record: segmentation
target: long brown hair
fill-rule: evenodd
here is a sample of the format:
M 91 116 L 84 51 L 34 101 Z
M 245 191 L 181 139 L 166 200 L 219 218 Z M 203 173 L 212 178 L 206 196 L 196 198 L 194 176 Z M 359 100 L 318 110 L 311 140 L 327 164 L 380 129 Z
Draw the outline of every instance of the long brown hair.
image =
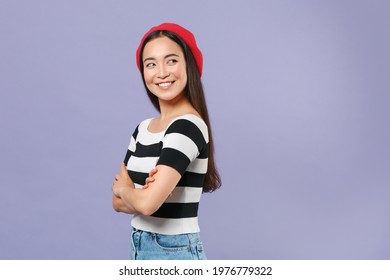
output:
M 143 73 L 142 53 L 145 46 L 148 42 L 156 38 L 162 37 L 164 36 L 174 41 L 181 47 L 186 61 L 187 81 L 186 87 L 184 89 L 186 97 L 194 108 L 199 113 L 206 124 L 207 124 L 209 137 L 209 146 L 208 167 L 204 182 L 203 192 L 212 192 L 218 189 L 221 185 L 221 179 L 216 167 L 214 156 L 214 147 L 211 127 L 207 107 L 202 83 L 199 71 L 193 55 L 187 44 L 178 36 L 176 34 L 166 30 L 156 31 L 152 33 L 144 40 L 140 54 L 141 68 L 141 72 L 144 85 L 148 95 L 154 107 L 160 112 L 160 108 L 158 98 L 147 88 Z

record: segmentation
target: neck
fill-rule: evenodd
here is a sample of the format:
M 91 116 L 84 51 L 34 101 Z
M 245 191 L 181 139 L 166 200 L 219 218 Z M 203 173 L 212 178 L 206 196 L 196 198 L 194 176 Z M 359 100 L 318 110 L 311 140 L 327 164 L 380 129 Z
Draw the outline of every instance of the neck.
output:
M 183 97 L 181 97 L 180 99 L 167 101 L 159 100 L 160 110 L 160 116 L 161 120 L 169 119 L 188 113 L 193 111 L 194 110 L 187 98 Z

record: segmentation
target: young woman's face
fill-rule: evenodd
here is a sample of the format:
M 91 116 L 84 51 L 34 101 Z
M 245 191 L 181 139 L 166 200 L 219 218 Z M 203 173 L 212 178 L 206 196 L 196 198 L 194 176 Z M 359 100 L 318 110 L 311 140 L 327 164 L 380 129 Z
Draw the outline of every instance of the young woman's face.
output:
M 183 97 L 184 90 L 187 83 L 186 63 L 183 52 L 178 44 L 166 37 L 159 37 L 148 42 L 145 46 L 143 52 L 142 60 L 144 67 L 144 71 L 143 71 L 145 83 L 147 87 L 154 95 L 158 97 L 160 101 L 173 101 L 182 97 Z

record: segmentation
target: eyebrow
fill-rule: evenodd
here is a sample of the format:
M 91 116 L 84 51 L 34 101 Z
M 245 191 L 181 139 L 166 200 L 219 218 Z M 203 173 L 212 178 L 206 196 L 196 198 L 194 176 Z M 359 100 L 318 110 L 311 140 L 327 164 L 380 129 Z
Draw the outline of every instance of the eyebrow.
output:
M 175 57 L 179 57 L 179 55 L 172 53 L 173 54 L 169 54 L 165 56 L 164 55 L 164 59 L 174 56 Z M 155 58 L 151 57 L 147 58 L 146 57 L 143 61 L 144 63 L 149 60 L 156 60 Z

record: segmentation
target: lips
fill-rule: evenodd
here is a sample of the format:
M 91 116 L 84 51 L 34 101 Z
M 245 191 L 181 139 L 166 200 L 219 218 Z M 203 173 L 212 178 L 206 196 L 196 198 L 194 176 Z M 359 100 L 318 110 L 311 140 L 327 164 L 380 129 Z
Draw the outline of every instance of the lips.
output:
M 166 89 L 170 87 L 174 82 L 175 81 L 171 81 L 167 82 L 163 82 L 156 84 L 159 88 Z

